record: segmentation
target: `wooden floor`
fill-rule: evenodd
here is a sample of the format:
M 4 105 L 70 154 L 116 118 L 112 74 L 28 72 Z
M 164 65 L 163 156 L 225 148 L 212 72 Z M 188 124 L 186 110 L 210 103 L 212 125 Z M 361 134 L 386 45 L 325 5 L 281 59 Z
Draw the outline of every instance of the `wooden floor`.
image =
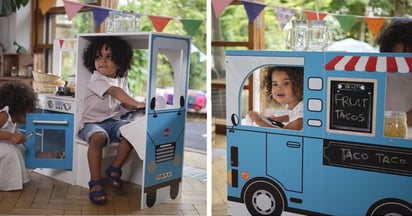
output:
M 227 171 L 226 164 L 226 136 L 222 135 L 216 135 L 215 141 L 212 147 L 212 216 L 227 216 L 227 188 L 226 181 L 227 183 L 226 176 Z
M 120 194 L 110 189 L 109 185 L 105 181 L 105 187 L 108 198 L 108 204 L 101 206 L 97 206 L 90 203 L 88 199 L 88 189 L 72 185 L 32 172 L 30 182 L 24 185 L 24 189 L 20 191 L 4 192 L 0 192 L 0 214 L 15 215 L 23 215 L 27 214 L 32 215 L 191 215 L 207 215 L 207 196 L 206 181 L 195 176 L 189 176 L 184 173 L 182 191 L 181 197 L 163 204 L 157 205 L 149 209 L 139 210 L 140 202 L 139 193 L 134 192 L 141 189 L 137 185 L 126 183 L 124 193 Z M 206 154 L 197 152 L 185 151 L 185 167 L 197 168 L 199 170 L 206 170 Z

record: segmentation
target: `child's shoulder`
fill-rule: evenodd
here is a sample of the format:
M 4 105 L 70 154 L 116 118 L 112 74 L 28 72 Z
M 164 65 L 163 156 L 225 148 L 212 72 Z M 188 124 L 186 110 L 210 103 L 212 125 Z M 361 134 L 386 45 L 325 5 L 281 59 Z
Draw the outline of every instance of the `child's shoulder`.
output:
M 2 109 L 0 111 L 0 128 L 8 121 L 9 117 L 9 115 L 7 111 Z

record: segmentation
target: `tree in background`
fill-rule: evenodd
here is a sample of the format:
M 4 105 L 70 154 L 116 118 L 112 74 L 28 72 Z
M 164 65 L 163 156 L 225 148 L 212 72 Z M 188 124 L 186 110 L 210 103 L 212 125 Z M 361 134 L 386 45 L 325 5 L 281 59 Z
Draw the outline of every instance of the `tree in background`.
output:
M 206 1 L 202 0 L 163 0 L 159 1 L 145 0 L 139 0 L 138 3 L 131 2 L 127 5 L 119 5 L 119 10 L 132 10 L 143 15 L 141 18 L 139 27 L 140 31 L 155 31 L 152 23 L 147 15 L 151 15 L 173 17 L 174 19 L 170 21 L 163 31 L 164 33 L 168 33 L 182 35 L 187 35 L 181 22 L 177 20 L 181 18 L 194 19 L 200 19 L 204 21 L 195 35 L 191 38 L 192 42 L 201 52 L 206 53 Z M 131 77 L 131 89 L 134 89 L 133 92 L 142 93 L 141 90 L 147 89 L 144 85 L 147 73 L 145 65 L 147 65 L 147 52 L 143 51 L 135 51 L 135 61 L 139 62 L 132 67 L 130 75 Z M 206 90 L 206 61 L 200 62 L 200 57 L 197 53 L 190 56 L 190 64 L 189 87 L 190 89 Z M 161 56 L 158 68 L 159 77 L 162 77 L 162 86 L 173 86 L 172 79 L 172 69 L 165 56 Z

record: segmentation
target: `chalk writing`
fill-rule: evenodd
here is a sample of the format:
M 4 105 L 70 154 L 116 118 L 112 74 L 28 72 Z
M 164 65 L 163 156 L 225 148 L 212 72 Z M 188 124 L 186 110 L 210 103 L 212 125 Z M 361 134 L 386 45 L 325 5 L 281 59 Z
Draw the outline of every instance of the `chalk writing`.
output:
M 349 167 L 351 168 L 369 170 L 369 171 L 386 172 L 395 174 L 408 175 L 412 176 L 412 150 L 410 149 L 391 147 L 386 147 L 375 145 L 329 140 L 325 140 L 324 143 L 323 164 L 333 166 Z
M 375 88 L 374 83 L 369 80 L 362 81 L 358 79 L 353 81 L 344 80 L 340 80 L 330 80 L 329 87 L 330 88 L 329 95 L 330 110 L 329 111 L 329 128 L 337 130 L 362 132 L 371 133 L 372 131 L 372 119 L 374 107 L 374 97 L 373 93 Z

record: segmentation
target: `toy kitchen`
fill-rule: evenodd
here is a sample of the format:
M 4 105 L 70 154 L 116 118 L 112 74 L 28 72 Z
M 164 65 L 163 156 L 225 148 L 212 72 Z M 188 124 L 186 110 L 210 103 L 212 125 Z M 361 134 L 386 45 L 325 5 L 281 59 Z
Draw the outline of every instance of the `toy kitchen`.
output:
M 61 56 L 71 57 L 73 62 L 75 57 L 75 39 L 55 39 L 53 46 L 53 50 L 56 54 L 53 59 L 53 74 L 49 74 L 38 72 L 33 72 L 34 81 L 33 86 L 38 95 L 38 110 L 27 115 L 26 128 L 26 133 L 28 138 L 26 142 L 26 168 L 48 168 L 70 170 L 72 169 L 74 117 L 76 107 L 73 87 L 71 91 L 65 82 L 61 78 Z M 65 74 L 71 74 L 71 83 L 74 88 L 74 82 L 75 69 L 65 70 Z
M 191 38 L 187 36 L 150 32 L 133 33 L 78 34 L 77 40 L 56 40 L 54 44 L 55 59 L 53 63 L 58 69 L 60 64 L 60 57 L 57 53 L 70 52 L 79 53 L 83 51 L 94 38 L 104 36 L 115 36 L 124 39 L 131 45 L 133 49 L 147 53 L 147 66 L 146 95 L 138 95 L 146 98 L 146 105 L 145 112 L 133 117 L 130 123 L 120 128 L 122 134 L 133 145 L 133 150 L 122 168 L 123 174 L 121 179 L 142 186 L 135 192 L 140 194 L 140 209 L 149 208 L 172 199 L 176 199 L 181 195 L 184 152 L 184 141 L 188 91 L 188 81 Z M 27 114 L 26 123 L 26 166 L 43 175 L 51 177 L 64 182 L 88 188 L 89 170 L 87 159 L 88 144 L 77 137 L 78 124 L 83 106 L 83 94 L 91 73 L 87 71 L 82 62 L 76 61 L 75 77 L 75 94 L 70 90 L 58 88 L 53 92 L 39 94 L 38 112 Z M 173 99 L 167 102 L 163 97 L 157 94 L 156 89 L 165 87 L 160 85 L 162 77 L 157 74 L 159 58 L 167 59 L 173 71 L 171 74 Z M 102 170 L 110 165 L 116 154 L 117 144 L 110 144 L 103 149 Z

